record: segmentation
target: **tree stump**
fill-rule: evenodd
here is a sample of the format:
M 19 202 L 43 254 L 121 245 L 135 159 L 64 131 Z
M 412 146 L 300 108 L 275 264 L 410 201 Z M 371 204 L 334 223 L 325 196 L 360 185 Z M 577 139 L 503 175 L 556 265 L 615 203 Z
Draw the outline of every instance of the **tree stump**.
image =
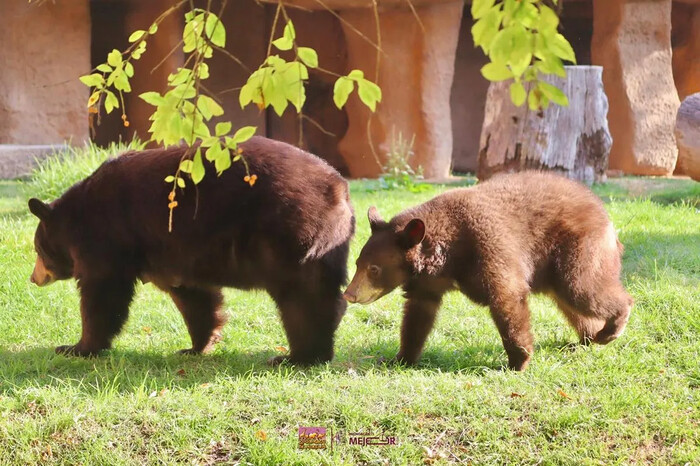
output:
M 608 102 L 602 85 L 602 67 L 596 66 L 566 66 L 567 79 L 548 75 L 545 80 L 563 90 L 569 101 L 569 107 L 563 107 L 553 104 L 541 112 L 533 112 L 525 105 L 517 108 L 511 101 L 509 90 L 510 81 L 491 83 L 487 95 L 484 120 L 481 134 L 477 176 L 481 181 L 501 172 L 516 172 L 528 169 L 549 170 L 588 184 L 604 181 L 612 142 L 607 121 Z

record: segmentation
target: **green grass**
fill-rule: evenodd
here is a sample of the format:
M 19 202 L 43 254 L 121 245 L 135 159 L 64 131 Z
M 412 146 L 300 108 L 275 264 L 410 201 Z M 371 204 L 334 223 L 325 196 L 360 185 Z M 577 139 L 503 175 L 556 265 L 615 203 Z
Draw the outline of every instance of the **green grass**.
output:
M 288 367 L 270 368 L 265 362 L 287 343 L 273 303 L 264 293 L 227 291 L 225 306 L 231 318 L 222 341 L 211 355 L 200 357 L 174 355 L 176 350 L 190 346 L 186 329 L 173 303 L 149 285 L 139 287 L 130 318 L 114 349 L 95 360 L 54 356 L 53 346 L 76 342 L 80 331 L 77 291 L 73 282 L 62 282 L 40 290 L 28 282 L 34 259 L 32 240 L 36 220 L 26 213 L 26 193 L 42 193 L 47 200 L 70 170 L 60 165 L 63 175 L 46 175 L 43 184 L 19 188 L 16 182 L 0 183 L 0 416 L 0 463 L 33 464 L 338 464 L 468 464 L 635 464 L 700 463 L 700 219 L 697 183 L 676 180 L 633 193 L 620 179 L 595 189 L 603 197 L 625 245 L 624 282 L 637 302 L 625 334 L 609 346 L 570 347 L 576 336 L 549 300 L 537 297 L 531 300 L 537 350 L 527 373 L 500 370 L 507 358 L 487 311 L 454 292 L 447 297 L 419 368 L 385 368 L 377 359 L 392 356 L 397 351 L 402 300 L 398 291 L 367 307 L 350 306 L 337 334 L 336 359 L 330 364 L 309 369 Z M 352 197 L 358 217 L 358 231 L 352 245 L 353 260 L 369 234 L 365 211 L 375 203 L 386 217 L 447 189 L 433 185 L 420 192 L 378 191 L 372 182 L 352 182 Z M 324 426 L 345 432 L 387 432 L 398 436 L 399 446 L 363 447 L 340 444 L 332 451 L 299 451 L 296 446 L 299 426 Z

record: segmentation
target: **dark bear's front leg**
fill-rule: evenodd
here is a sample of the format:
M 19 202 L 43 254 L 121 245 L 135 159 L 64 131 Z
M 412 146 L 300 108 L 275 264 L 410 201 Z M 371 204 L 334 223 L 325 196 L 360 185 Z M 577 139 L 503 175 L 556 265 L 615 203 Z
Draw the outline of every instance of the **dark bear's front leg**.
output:
M 179 351 L 184 354 L 194 354 L 205 353 L 211 350 L 214 344 L 221 339 L 220 330 L 227 320 L 225 316 L 221 311 L 221 306 L 223 302 L 223 296 L 220 289 L 203 289 L 180 287 L 171 287 L 169 293 L 185 320 L 192 342 L 192 347 Z
M 134 292 L 134 280 L 126 280 L 122 278 L 115 279 L 86 279 L 80 280 L 82 335 L 80 340 L 77 344 L 56 347 L 56 352 L 60 354 L 70 354 L 80 356 L 90 356 L 110 347 L 113 339 L 121 329 L 128 316 L 129 308 Z
M 412 365 L 417 362 L 422 352 L 426 339 L 433 327 L 436 315 L 441 303 L 441 296 L 409 294 L 404 307 L 404 313 L 401 331 L 401 343 L 400 350 L 394 359 L 398 363 Z
M 313 296 L 314 294 L 291 288 L 282 295 L 273 296 L 277 302 L 290 347 L 290 355 L 276 357 L 271 360 L 271 364 L 278 364 L 286 360 L 294 364 L 307 365 L 331 361 L 334 355 L 333 347 L 335 331 L 345 311 L 347 305 L 339 289 L 332 295 Z

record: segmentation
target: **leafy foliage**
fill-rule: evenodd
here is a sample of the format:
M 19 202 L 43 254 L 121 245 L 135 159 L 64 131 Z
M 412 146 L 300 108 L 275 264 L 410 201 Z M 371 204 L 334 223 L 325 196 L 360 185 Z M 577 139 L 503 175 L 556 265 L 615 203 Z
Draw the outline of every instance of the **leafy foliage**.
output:
M 242 150 L 238 146 L 255 135 L 256 128 L 251 126 L 240 128 L 233 133 L 233 123 L 225 120 L 216 122 L 213 135 L 210 128 L 214 118 L 224 117 L 224 110 L 215 96 L 202 91 L 206 89 L 202 84 L 210 75 L 206 60 L 212 57 L 215 50 L 225 48 L 227 36 L 226 29 L 219 16 L 208 9 L 194 8 L 186 12 L 181 44 L 186 57 L 184 65 L 168 76 L 168 90 L 163 94 L 153 91 L 142 93 L 139 97 L 156 108 L 151 116 L 150 140 L 165 146 L 185 143 L 190 147 L 175 173 L 166 177 L 164 181 L 173 185 L 168 197 L 171 223 L 173 211 L 178 205 L 176 199 L 177 190 L 187 187 L 185 173 L 195 186 L 206 176 L 205 160 L 213 164 L 218 175 L 240 160 L 247 166 L 244 181 L 254 186 L 258 176 L 249 172 Z M 305 83 L 309 77 L 309 68 L 319 68 L 318 54 L 313 48 L 297 46 L 294 23 L 287 18 L 282 36 L 270 42 L 281 52 L 293 51 L 294 57 L 289 61 L 278 54 L 269 54 L 259 68 L 252 73 L 240 90 L 239 101 L 242 108 L 253 103 L 261 110 L 271 106 L 280 117 L 290 104 L 300 113 L 306 100 Z M 107 55 L 107 62 L 96 67 L 92 73 L 81 77 L 81 81 L 93 90 L 87 104 L 91 115 L 99 115 L 98 107 L 103 104 L 107 114 L 121 107 L 124 126 L 129 125 L 124 106 L 123 93 L 132 91 L 129 80 L 134 74 L 133 61 L 138 60 L 146 50 L 147 39 L 158 32 L 158 24 L 166 16 L 167 12 L 158 18 L 148 30 L 136 30 L 129 36 L 131 46 L 124 52 L 115 49 Z M 359 99 L 373 111 L 381 100 L 381 89 L 374 83 L 364 78 L 363 71 L 353 70 L 346 76 L 339 76 L 334 100 L 341 109 L 357 82 Z M 170 10 L 183 5 L 184 0 Z M 279 3 L 278 12 L 284 7 Z
M 475 45 L 480 46 L 490 60 L 481 70 L 482 75 L 490 81 L 514 80 L 510 87 L 511 99 L 515 105 L 520 106 L 527 100 L 529 107 L 533 110 L 548 107 L 551 102 L 565 106 L 569 104 L 566 95 L 558 88 L 541 80 L 540 74 L 552 74 L 562 77 L 566 76 L 563 60 L 576 63 L 574 50 L 564 36 L 558 32 L 559 20 L 557 13 L 545 4 L 543 0 L 473 0 L 471 10 L 475 22 L 471 30 Z M 531 83 L 527 91 L 523 83 Z M 558 0 L 552 0 L 555 5 Z

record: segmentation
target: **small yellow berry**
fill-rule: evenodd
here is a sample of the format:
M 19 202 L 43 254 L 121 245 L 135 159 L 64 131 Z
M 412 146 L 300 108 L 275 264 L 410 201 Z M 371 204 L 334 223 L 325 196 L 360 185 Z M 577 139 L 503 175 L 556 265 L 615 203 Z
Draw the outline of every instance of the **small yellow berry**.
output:
M 175 197 L 175 192 L 173 192 L 171 191 L 168 195 L 168 199 L 169 201 L 173 201 Z
M 124 125 L 125 127 L 129 127 L 130 124 L 128 120 L 124 120 Z
M 178 203 L 177 201 L 173 201 L 169 203 L 168 206 L 171 209 L 175 209 L 173 208 L 177 207 Z
M 251 177 L 247 175 L 244 177 L 244 181 L 246 182 L 250 182 Z

